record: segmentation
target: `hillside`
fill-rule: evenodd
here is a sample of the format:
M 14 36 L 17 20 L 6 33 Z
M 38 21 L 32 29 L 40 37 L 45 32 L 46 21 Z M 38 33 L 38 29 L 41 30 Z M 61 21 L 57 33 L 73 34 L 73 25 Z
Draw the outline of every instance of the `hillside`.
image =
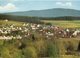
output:
M 8 15 L 12 15 L 23 16 L 27 16 L 40 17 L 58 17 L 71 16 L 77 16 L 75 17 L 79 16 L 78 17 L 80 16 L 80 11 L 79 10 L 69 9 L 57 8 L 53 9 L 38 10 L 26 11 L 18 12 L 6 13 L 4 14 Z

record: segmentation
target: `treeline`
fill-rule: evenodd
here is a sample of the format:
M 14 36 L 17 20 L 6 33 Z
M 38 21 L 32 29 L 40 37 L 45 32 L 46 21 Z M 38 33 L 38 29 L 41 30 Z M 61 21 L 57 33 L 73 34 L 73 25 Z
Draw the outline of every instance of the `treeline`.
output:
M 34 17 L 24 16 L 16 16 L 8 15 L 0 14 L 0 19 L 5 20 L 6 19 L 11 20 L 24 22 L 35 23 L 44 23 L 40 21 L 38 17 Z
M 80 17 L 67 16 L 61 17 L 37 17 L 25 16 L 21 16 L 9 15 L 0 14 L 0 19 L 6 20 L 5 19 L 18 21 L 28 22 L 33 23 L 44 23 L 40 20 L 80 20 Z
M 80 17 L 76 17 L 70 16 L 65 16 L 63 17 L 56 17 L 52 18 L 54 17 L 48 18 L 43 18 L 43 20 L 80 20 Z

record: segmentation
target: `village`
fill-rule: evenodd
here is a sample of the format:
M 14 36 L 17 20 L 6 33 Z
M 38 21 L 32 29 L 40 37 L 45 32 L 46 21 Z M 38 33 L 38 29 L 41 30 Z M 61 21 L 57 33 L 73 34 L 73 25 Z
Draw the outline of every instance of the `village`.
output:
M 22 39 L 30 37 L 34 38 L 34 33 L 37 34 L 38 34 L 46 39 L 53 39 L 66 38 L 70 38 L 79 37 L 80 35 L 80 29 L 79 28 L 77 29 L 66 28 L 62 28 L 57 26 L 52 25 L 40 24 L 29 23 L 25 23 L 21 26 L 15 26 L 15 24 L 9 25 L 4 26 L 0 25 L 0 39 Z M 7 20 L 6 21 L 7 23 Z

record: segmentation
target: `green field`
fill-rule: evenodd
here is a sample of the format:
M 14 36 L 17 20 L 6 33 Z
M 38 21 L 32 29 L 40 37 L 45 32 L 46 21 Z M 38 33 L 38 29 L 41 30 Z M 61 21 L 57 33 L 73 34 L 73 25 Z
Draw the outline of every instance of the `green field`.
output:
M 80 28 L 80 20 L 74 20 L 70 21 L 60 20 L 41 20 L 46 23 L 50 23 L 56 26 L 62 27 L 65 28 Z

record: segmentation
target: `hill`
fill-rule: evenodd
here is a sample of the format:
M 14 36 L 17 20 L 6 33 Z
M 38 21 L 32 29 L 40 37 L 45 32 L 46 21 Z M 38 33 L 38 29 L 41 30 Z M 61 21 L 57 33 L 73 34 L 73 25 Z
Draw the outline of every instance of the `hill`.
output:
M 40 17 L 59 17 L 70 16 L 74 16 L 79 17 L 80 15 L 80 11 L 79 10 L 69 9 L 57 8 L 53 9 L 38 10 L 26 11 L 18 12 L 6 13 L 4 14 L 8 15 L 12 15 L 23 16 L 27 16 Z

